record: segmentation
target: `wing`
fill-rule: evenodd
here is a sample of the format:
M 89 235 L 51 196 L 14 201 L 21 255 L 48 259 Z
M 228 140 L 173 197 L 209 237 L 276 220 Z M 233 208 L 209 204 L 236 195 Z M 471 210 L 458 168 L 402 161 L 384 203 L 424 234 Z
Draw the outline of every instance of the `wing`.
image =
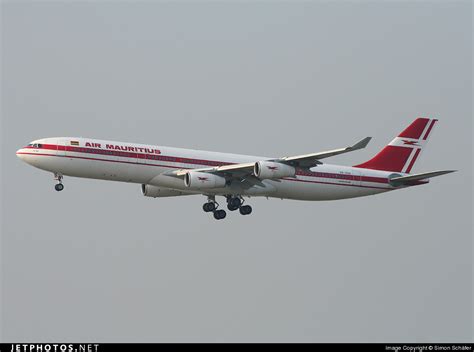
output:
M 318 160 L 333 156 L 353 151 L 365 148 L 371 140 L 371 137 L 367 137 L 353 145 L 348 147 L 327 151 L 322 152 L 303 155 L 280 158 L 272 161 L 285 163 L 294 166 L 305 168 L 310 168 L 322 163 Z
M 352 146 L 328 151 L 303 155 L 290 157 L 286 157 L 275 159 L 269 159 L 265 161 L 287 164 L 296 167 L 308 169 L 322 163 L 318 160 L 329 157 L 365 148 L 371 139 L 371 137 L 367 137 Z M 218 166 L 216 167 L 193 169 L 191 171 L 201 172 L 222 174 L 229 177 L 242 179 L 253 176 L 253 172 L 255 163 L 244 163 Z M 181 169 L 167 173 L 167 175 L 178 177 L 183 177 L 190 169 Z

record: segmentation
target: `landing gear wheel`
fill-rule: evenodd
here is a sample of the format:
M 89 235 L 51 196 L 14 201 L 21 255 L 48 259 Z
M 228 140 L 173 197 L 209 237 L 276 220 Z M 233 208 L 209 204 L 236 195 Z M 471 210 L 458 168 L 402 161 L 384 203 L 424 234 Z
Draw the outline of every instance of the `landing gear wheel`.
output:
M 55 185 L 55 190 L 58 191 L 58 192 L 63 190 L 64 189 L 64 185 L 60 183 Z
M 203 208 L 204 212 L 211 212 L 215 210 L 216 208 L 216 203 L 213 202 L 203 203 Z
M 223 210 L 218 210 L 214 211 L 214 218 L 217 220 L 224 219 L 226 216 L 226 212 Z
M 233 211 L 237 210 L 239 207 L 240 206 L 235 206 L 233 205 L 229 202 L 227 205 L 228 210 Z
M 234 208 L 234 210 L 238 209 L 241 205 L 242 204 L 242 200 L 240 198 L 236 197 L 232 197 L 228 199 L 228 205 L 229 209 L 232 208 Z
M 240 214 L 244 215 L 248 215 L 251 214 L 252 210 L 252 207 L 248 205 L 244 205 L 246 206 L 242 206 L 239 208 Z

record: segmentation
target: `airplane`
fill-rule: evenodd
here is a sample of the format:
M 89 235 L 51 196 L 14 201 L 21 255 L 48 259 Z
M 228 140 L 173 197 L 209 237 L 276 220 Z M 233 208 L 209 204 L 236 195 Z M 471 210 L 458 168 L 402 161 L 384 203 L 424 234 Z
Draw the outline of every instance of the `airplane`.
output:
M 73 137 L 63 137 L 39 139 L 18 150 L 15 154 L 23 161 L 37 168 L 53 173 L 56 181 L 55 190 L 60 191 L 64 190 L 63 177 L 69 176 L 140 184 L 143 196 L 158 198 L 200 194 L 208 197 L 203 206 L 204 212 L 211 213 L 218 220 L 226 218 L 226 211 L 216 202 L 216 195 L 225 197 L 228 211 L 239 211 L 241 215 L 252 214 L 252 207 L 245 203 L 245 198 L 260 197 L 315 201 L 345 199 L 372 195 L 428 183 L 430 178 L 456 171 L 448 170 L 411 174 L 412 169 L 425 146 L 438 119 L 421 117 L 416 119 L 386 146 L 370 160 L 351 167 L 322 163 L 323 159 L 365 148 L 372 137 L 367 137 L 349 147 L 302 155 L 271 158 L 139 144 Z

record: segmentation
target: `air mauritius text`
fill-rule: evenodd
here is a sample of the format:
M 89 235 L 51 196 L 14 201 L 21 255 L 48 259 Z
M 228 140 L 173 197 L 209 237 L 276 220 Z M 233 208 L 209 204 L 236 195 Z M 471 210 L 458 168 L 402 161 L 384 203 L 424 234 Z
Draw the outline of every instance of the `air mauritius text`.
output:
M 161 150 L 157 149 L 143 147 L 129 146 L 110 144 L 106 144 L 104 148 L 110 150 L 127 151 L 145 153 L 157 154 L 161 154 Z M 86 142 L 85 145 L 87 147 L 98 148 L 103 149 L 102 145 L 103 144 L 99 143 Z

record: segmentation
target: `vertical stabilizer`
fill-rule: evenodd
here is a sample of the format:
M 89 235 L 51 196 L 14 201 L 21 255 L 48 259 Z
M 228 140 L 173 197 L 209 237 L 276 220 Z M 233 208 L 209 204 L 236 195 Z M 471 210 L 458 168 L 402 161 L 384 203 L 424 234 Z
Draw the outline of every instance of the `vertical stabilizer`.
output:
M 429 118 L 417 118 L 404 130 L 377 154 L 372 159 L 353 167 L 379 170 L 409 173 L 420 156 L 421 153 L 426 144 L 431 133 L 438 120 Z

